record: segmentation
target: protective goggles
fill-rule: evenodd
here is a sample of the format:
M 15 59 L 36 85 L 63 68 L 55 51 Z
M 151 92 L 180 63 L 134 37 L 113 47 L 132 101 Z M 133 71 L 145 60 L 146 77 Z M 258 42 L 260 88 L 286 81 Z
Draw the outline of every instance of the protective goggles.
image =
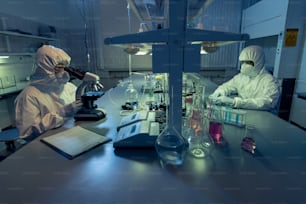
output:
M 252 61 L 241 61 L 241 64 L 246 64 L 254 66 L 254 62 Z

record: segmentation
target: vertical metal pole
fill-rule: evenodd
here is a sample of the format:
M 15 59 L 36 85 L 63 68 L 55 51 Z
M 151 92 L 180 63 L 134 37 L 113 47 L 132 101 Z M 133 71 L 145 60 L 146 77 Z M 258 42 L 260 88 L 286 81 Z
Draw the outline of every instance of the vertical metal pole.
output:
M 186 43 L 185 40 L 186 20 L 187 10 L 187 0 L 170 0 L 169 13 L 169 24 L 170 22 L 169 31 L 169 39 L 168 41 L 169 51 L 169 100 L 170 104 L 168 117 L 168 125 L 174 127 L 181 134 L 182 116 L 182 75 L 184 63 L 184 47 Z

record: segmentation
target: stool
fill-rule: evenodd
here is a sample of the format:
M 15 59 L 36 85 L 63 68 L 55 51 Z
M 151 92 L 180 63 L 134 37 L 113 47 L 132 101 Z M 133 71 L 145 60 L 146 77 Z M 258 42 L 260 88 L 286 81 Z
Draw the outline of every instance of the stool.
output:
M 0 132 L 0 142 L 5 142 L 5 143 L 7 150 L 15 150 L 16 146 L 15 147 L 15 142 L 18 138 L 19 135 L 18 132 L 17 128 L 12 128 L 14 129 L 3 130 L 5 131 Z

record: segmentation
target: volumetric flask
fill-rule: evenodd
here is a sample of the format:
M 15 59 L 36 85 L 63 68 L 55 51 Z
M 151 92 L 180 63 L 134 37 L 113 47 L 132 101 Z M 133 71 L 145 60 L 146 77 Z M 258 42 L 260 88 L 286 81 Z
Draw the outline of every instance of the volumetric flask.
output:
M 155 146 L 157 153 L 162 161 L 163 163 L 168 164 L 176 165 L 180 165 L 183 163 L 185 154 L 187 147 L 186 141 L 178 131 L 176 131 L 174 127 L 169 127 L 168 124 L 165 128 L 157 138 Z
M 157 138 L 156 141 L 155 146 L 157 153 L 163 164 L 179 165 L 183 164 L 184 158 L 188 145 L 187 141 L 185 139 L 181 134 L 180 131 L 177 130 L 175 126 L 175 121 L 173 121 L 173 115 L 169 118 L 169 106 L 166 110 L 167 123 L 165 127 L 161 133 Z M 174 107 L 173 109 L 173 104 L 170 104 L 171 112 L 173 113 Z M 173 95 L 173 89 L 172 91 L 172 97 Z

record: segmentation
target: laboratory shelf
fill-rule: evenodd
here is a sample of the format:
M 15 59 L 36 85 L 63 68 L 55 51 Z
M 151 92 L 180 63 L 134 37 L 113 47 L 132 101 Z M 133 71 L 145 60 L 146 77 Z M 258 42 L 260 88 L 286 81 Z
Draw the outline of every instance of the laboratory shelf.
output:
M 55 38 L 51 38 L 39 36 L 27 34 L 22 34 L 17 32 L 7 31 L 0 31 L 0 35 L 8 36 L 19 37 L 28 38 L 40 40 L 50 41 L 54 41 L 56 40 Z
M 19 52 L 21 53 L 15 52 L 3 52 L 1 53 L 0 51 L 0 59 L 2 55 L 3 56 L 32 56 L 36 54 L 36 52 Z
M 4 98 L 5 96 L 17 93 L 23 90 L 29 83 L 28 81 L 22 81 L 21 83 L 21 81 L 16 83 L 16 86 L 0 89 L 0 99 Z

